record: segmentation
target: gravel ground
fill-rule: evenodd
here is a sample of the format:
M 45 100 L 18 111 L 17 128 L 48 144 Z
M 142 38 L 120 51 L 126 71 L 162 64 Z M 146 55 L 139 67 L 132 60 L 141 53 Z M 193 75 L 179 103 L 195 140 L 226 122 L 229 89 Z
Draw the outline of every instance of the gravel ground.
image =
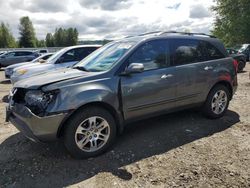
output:
M 238 75 L 239 88 L 236 94 L 230 104 L 229 110 L 223 118 L 216 120 L 209 120 L 205 118 L 197 111 L 185 111 L 162 116 L 128 125 L 123 135 L 120 136 L 112 150 L 101 156 L 84 160 L 76 160 L 71 158 L 65 151 L 63 146 L 60 142 L 45 144 L 40 144 L 34 143 L 25 138 L 16 128 L 9 123 L 5 123 L 5 103 L 3 102 L 11 86 L 9 82 L 4 79 L 4 72 L 0 70 L 0 100 L 3 99 L 0 103 L 0 187 L 98 187 L 203 187 L 250 187 L 250 82 L 249 78 L 250 64 L 248 64 L 244 72 Z

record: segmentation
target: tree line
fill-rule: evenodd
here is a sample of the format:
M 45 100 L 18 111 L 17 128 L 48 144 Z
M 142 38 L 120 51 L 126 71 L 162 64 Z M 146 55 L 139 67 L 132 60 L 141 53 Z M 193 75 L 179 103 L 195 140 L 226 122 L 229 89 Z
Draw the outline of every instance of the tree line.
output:
M 219 38 L 228 46 L 234 46 L 238 44 L 249 43 L 250 43 L 250 1 L 248 0 L 215 0 L 216 4 L 211 8 L 215 12 L 216 16 L 214 24 L 214 28 L 212 32 L 215 36 Z
M 0 48 L 6 48 L 27 47 L 64 47 L 69 46 L 76 45 L 78 41 L 78 32 L 76 28 L 56 28 L 54 33 L 47 33 L 45 39 L 41 40 L 37 39 L 34 27 L 33 26 L 32 21 L 28 18 L 30 17 L 25 16 L 20 18 L 20 23 L 18 27 L 19 31 L 19 36 L 18 40 L 16 40 L 10 30 L 9 26 L 3 22 L 0 25 Z

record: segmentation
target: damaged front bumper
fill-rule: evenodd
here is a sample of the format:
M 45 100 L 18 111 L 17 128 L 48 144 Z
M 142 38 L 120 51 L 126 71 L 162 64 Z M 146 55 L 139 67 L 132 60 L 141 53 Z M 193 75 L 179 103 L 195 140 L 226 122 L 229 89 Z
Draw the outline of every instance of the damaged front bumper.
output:
M 60 126 L 67 113 L 59 113 L 55 115 L 40 117 L 32 113 L 30 109 L 25 106 L 21 104 L 15 103 L 17 104 L 7 106 L 6 109 L 6 121 L 9 121 L 20 131 L 28 138 L 33 141 L 40 142 L 52 141 L 57 139 L 57 133 Z

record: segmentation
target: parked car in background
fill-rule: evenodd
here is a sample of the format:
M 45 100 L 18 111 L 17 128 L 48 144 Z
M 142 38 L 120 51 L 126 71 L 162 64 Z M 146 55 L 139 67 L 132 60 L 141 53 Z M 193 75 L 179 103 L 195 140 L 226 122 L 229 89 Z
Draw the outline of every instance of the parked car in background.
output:
M 18 67 L 25 65 L 29 65 L 31 63 L 45 63 L 48 58 L 54 54 L 52 53 L 48 53 L 44 54 L 29 62 L 25 62 L 12 65 L 9 66 L 5 68 L 5 78 L 8 79 L 10 78 L 13 73 L 13 70 Z
M 13 84 L 20 80 L 30 77 L 36 74 L 42 74 L 42 73 L 61 68 L 70 67 L 71 67 L 101 46 L 99 45 L 81 45 L 77 46 L 73 46 L 64 48 L 57 52 L 48 59 L 46 63 L 40 64 L 42 63 L 34 63 L 31 65 L 25 65 L 14 69 L 13 73 L 10 79 Z
M 212 36 L 190 33 L 157 32 L 153 34 L 145 34 L 112 42 L 99 49 L 71 68 L 63 69 L 25 79 L 16 83 L 10 95 L 10 101 L 7 110 L 7 119 L 29 138 L 34 141 L 48 141 L 62 138 L 67 149 L 71 155 L 77 158 L 93 157 L 106 151 L 114 142 L 117 135 L 121 133 L 126 123 L 170 112 L 193 107 L 201 107 L 204 114 L 210 118 L 219 118 L 224 115 L 237 87 L 237 65 L 236 60 L 229 56 L 221 42 Z
M 0 68 L 3 67 L 7 67 L 7 66 L 19 63 L 31 61 L 39 56 L 39 54 L 35 52 L 31 51 L 22 50 L 18 51 L 14 51 L 8 52 L 0 56 Z
M 0 51 L 0 56 L 6 53 L 5 51 Z
M 248 61 L 250 61 L 250 44 L 243 44 L 239 50 L 239 52 L 245 54 L 247 62 Z
M 41 54 L 48 53 L 48 50 L 46 49 L 38 49 L 40 50 L 35 50 L 35 52 Z
M 227 48 L 227 51 L 231 57 L 233 57 L 236 61 L 237 59 L 238 65 L 238 72 L 242 72 L 245 67 L 246 63 L 246 56 L 244 54 L 240 53 L 237 51 L 231 48 Z

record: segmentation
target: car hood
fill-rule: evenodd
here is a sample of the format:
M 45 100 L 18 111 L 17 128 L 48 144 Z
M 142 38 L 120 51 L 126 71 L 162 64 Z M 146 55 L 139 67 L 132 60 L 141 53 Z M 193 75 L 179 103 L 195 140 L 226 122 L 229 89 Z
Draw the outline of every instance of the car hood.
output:
M 8 69 L 13 69 L 30 63 L 32 62 L 22 62 L 24 63 L 19 63 L 11 65 L 5 68 Z
M 14 84 L 14 87 L 19 88 L 23 88 L 36 89 L 42 87 L 42 86 L 54 83 L 61 81 L 72 79 L 80 77 L 86 77 L 91 76 L 96 74 L 98 73 L 92 72 L 88 72 L 82 71 L 75 69 L 69 68 L 66 68 L 58 70 L 52 71 L 51 71 L 47 73 L 36 75 L 33 76 L 19 81 Z
M 38 62 L 34 63 L 26 63 L 22 65 L 17 67 L 15 70 L 26 69 L 28 69 L 34 67 L 43 66 L 47 63 L 42 64 Z

